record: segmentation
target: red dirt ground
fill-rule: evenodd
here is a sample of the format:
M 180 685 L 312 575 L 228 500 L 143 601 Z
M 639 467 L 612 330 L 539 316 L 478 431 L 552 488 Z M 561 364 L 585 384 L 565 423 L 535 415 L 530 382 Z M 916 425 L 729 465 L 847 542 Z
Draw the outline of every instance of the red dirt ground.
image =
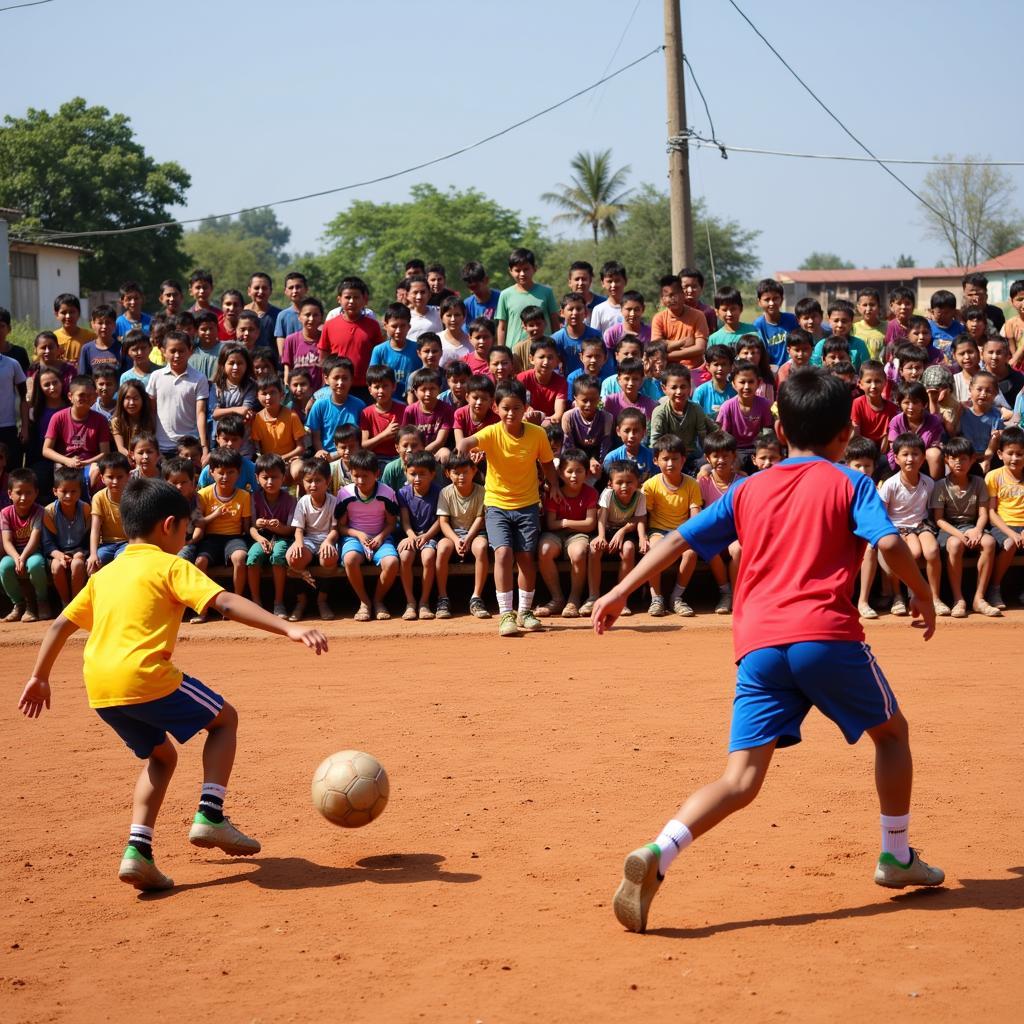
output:
M 225 623 L 184 629 L 176 663 L 229 695 L 241 713 L 240 748 L 228 808 L 240 825 L 263 840 L 264 853 L 249 862 L 193 850 L 184 839 L 200 781 L 198 741 L 185 748 L 157 833 L 158 864 L 180 883 L 172 893 L 142 898 L 115 879 L 137 765 L 86 705 L 80 679 L 80 644 L 71 644 L 54 675 L 55 706 L 40 722 L 24 721 L 14 707 L 42 628 L 14 626 L 1 635 L 6 712 L 0 715 L 0 819 L 5 823 L 0 853 L 0 1021 L 91 1023 L 108 1020 L 443 1022 L 693 1020 L 1019 1020 L 1024 992 L 1024 852 L 1021 848 L 1022 689 L 1015 662 L 1018 611 L 1003 621 L 944 622 L 927 649 L 905 620 L 871 623 L 869 636 L 911 722 L 918 773 L 911 839 L 948 872 L 943 890 L 892 895 L 870 882 L 879 837 L 868 741 L 849 749 L 830 722 L 812 715 L 802 745 L 779 754 L 760 800 L 681 855 L 654 905 L 647 936 L 624 933 L 609 910 L 625 852 L 654 836 L 688 790 L 717 774 L 723 763 L 733 681 L 728 629 L 707 615 L 684 627 L 637 616 L 602 641 L 577 624 L 500 642 L 494 623 L 331 625 L 332 650 L 324 659 Z M 331 827 L 310 807 L 309 778 L 323 755 L 349 746 L 374 752 L 390 772 L 392 802 L 379 821 L 352 833 Z

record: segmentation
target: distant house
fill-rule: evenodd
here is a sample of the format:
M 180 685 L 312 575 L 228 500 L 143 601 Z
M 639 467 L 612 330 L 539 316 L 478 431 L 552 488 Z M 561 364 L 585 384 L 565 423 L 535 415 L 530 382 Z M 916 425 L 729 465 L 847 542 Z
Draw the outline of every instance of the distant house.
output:
M 81 254 L 88 251 L 76 246 L 54 243 L 28 242 L 17 237 L 16 224 L 22 215 L 20 211 L 0 208 L 0 305 L 10 310 L 15 319 L 27 318 L 34 327 L 50 327 L 53 321 L 53 298 L 63 292 L 80 295 L 79 262 Z M 84 313 L 87 304 L 83 302 Z
M 831 300 L 838 298 L 854 301 L 860 288 L 872 287 L 878 290 L 882 299 L 883 312 L 887 310 L 891 291 L 900 286 L 910 287 L 916 294 L 916 309 L 928 309 L 932 292 L 943 289 L 953 292 L 959 303 L 962 299 L 961 279 L 966 272 L 963 268 L 934 267 L 930 268 L 891 268 L 776 271 L 775 277 L 783 284 L 786 308 L 792 310 L 796 302 L 808 295 L 816 297 L 824 309 Z M 1008 303 L 1010 283 L 1024 277 L 1024 245 L 980 264 L 972 269 L 985 274 L 989 281 L 988 290 L 989 302 Z

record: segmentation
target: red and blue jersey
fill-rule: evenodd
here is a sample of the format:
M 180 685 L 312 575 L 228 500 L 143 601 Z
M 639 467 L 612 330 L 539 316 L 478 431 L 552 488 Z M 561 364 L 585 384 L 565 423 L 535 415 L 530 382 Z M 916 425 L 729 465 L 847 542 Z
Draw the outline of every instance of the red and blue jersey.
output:
M 679 532 L 701 558 L 708 560 L 738 538 L 743 549 L 734 598 L 734 647 L 737 662 L 752 650 L 806 641 L 864 641 L 864 634 L 852 597 L 852 587 L 866 544 L 876 545 L 882 537 L 897 533 L 870 477 L 819 457 L 790 458 L 767 470 L 737 481 L 718 501 L 679 527 Z

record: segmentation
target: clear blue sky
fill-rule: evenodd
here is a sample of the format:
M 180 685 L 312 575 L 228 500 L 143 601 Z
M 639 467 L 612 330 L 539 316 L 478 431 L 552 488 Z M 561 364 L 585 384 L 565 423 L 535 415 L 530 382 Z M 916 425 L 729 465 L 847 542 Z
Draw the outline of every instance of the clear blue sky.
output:
M 602 77 L 633 8 L 631 0 L 593 0 L 584 6 L 527 0 L 505 5 L 454 0 L 434 6 L 391 0 L 356 5 L 322 0 L 220 0 L 204 9 L 110 0 L 56 0 L 52 4 L 0 14 L 5 68 L 1 113 L 21 116 L 29 106 L 52 109 L 75 95 L 129 115 L 141 143 L 158 159 L 178 159 L 194 179 L 184 217 L 220 213 L 381 175 L 472 142 Z M 946 18 L 946 6 L 922 0 L 864 0 L 856 5 L 780 0 L 769 5 L 744 0 L 743 8 L 824 100 L 881 156 L 928 158 L 943 152 L 974 152 L 1008 160 L 1022 157 L 1011 110 L 1020 93 L 1015 4 L 984 0 Z M 758 252 L 764 271 L 796 267 L 811 249 L 830 249 L 862 266 L 893 262 L 902 250 L 926 266 L 943 256 L 940 244 L 926 238 L 916 202 L 874 165 L 828 163 L 736 154 L 725 162 L 713 151 L 699 150 L 692 159 L 693 194 L 705 196 L 712 212 L 761 230 Z M 292 229 L 292 250 L 316 250 L 321 229 L 350 199 L 401 200 L 415 181 L 481 189 L 506 206 L 547 219 L 553 213 L 538 197 L 567 176 L 569 159 L 579 150 L 613 148 L 616 163 L 632 165 L 633 181 L 665 184 L 665 65 L 660 54 L 589 95 L 479 150 L 415 175 L 359 191 L 278 207 L 278 217 Z M 683 3 L 684 44 L 711 107 L 719 137 L 735 145 L 828 153 L 856 153 L 853 144 L 809 98 L 724 0 Z M 612 65 L 616 68 L 663 41 L 660 0 L 641 0 Z M 688 122 L 704 130 L 708 123 L 696 92 L 688 86 Z M 898 171 L 916 187 L 927 169 L 907 166 Z M 1024 206 L 1024 168 L 1011 170 Z

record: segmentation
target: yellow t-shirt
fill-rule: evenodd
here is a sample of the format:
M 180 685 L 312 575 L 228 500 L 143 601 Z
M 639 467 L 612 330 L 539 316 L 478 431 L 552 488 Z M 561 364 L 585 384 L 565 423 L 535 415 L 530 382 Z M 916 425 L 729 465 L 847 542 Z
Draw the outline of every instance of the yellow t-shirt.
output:
M 166 360 L 160 348 L 154 345 L 151 350 L 149 356 L 149 360 L 153 365 L 158 367 L 166 365 Z
M 868 350 L 871 359 L 880 360 L 885 338 L 885 321 L 880 321 L 880 327 L 873 328 L 867 325 L 865 321 L 861 320 L 853 324 L 852 334 L 864 342 Z
M 54 333 L 58 341 L 63 359 L 77 365 L 81 349 L 87 342 L 95 340 L 96 334 L 90 330 L 79 325 L 73 334 L 60 327 Z
M 221 515 L 205 528 L 206 534 L 225 536 L 241 536 L 243 532 L 242 527 L 242 519 L 251 518 L 251 495 L 245 489 L 236 489 L 226 500 L 217 496 L 215 483 L 199 490 L 197 495 L 199 508 L 204 517 L 209 516 L 215 507 L 223 506 L 225 510 Z
M 674 490 L 667 485 L 662 474 L 660 473 L 645 482 L 642 487 L 647 507 L 649 528 L 653 530 L 670 531 L 675 529 L 690 518 L 690 507 L 703 508 L 703 502 L 698 483 L 691 477 L 683 475 L 680 485 Z
M 106 487 L 94 494 L 91 500 L 91 510 L 93 516 L 98 516 L 100 520 L 100 542 L 105 544 L 126 540 L 122 523 L 119 502 L 113 502 Z
M 276 419 L 266 419 L 264 411 L 260 411 L 251 422 L 250 436 L 260 453 L 284 456 L 295 449 L 305 437 L 305 429 L 298 414 L 294 410 L 282 408 Z
M 545 431 L 537 424 L 523 423 L 523 436 L 515 437 L 507 431 L 503 424 L 499 423 L 484 428 L 476 434 L 476 446 L 485 453 L 487 460 L 487 472 L 485 482 L 485 506 L 508 510 L 521 509 L 540 504 L 537 463 L 551 463 L 554 457 Z
M 90 634 L 84 649 L 83 672 L 90 707 L 96 708 L 143 703 L 165 697 L 179 687 L 183 674 L 170 661 L 184 610 L 187 606 L 201 613 L 223 589 L 193 565 L 150 544 L 130 543 L 119 557 L 94 576 L 64 610 L 63 615 Z
M 994 509 L 1007 525 L 1014 527 L 1024 526 L 1024 481 L 1015 480 L 1005 467 L 988 472 L 985 478 L 986 487 L 990 496 L 997 499 L 997 505 Z

